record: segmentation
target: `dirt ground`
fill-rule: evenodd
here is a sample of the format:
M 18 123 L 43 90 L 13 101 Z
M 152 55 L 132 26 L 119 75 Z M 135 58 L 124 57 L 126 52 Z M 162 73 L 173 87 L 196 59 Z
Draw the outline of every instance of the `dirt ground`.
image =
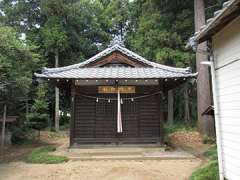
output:
M 202 155 L 211 147 L 215 145 L 207 144 L 203 144 L 201 135 L 197 132 L 195 131 L 191 132 L 187 132 L 181 131 L 180 132 L 176 132 L 172 134 L 169 135 L 169 141 L 172 147 L 180 148 L 188 152 L 189 152 L 197 157 L 205 160 L 205 157 Z
M 198 167 L 202 162 L 198 159 L 193 160 L 170 160 L 156 161 L 152 160 L 146 161 L 124 161 L 126 160 L 118 161 L 82 161 L 68 162 L 63 164 L 53 165 L 28 164 L 21 162 L 15 162 L 7 164 L 0 164 L 0 179 L 3 180 L 67 180 L 65 179 L 72 180 L 131 180 L 160 180 L 158 179 L 167 180 L 186 180 L 191 175 L 192 171 Z
M 7 158 L 11 154 L 11 159 L 5 162 L 11 161 L 8 163 L 0 163 L 0 180 L 63 180 L 67 179 L 72 180 L 113 180 L 181 180 L 187 180 L 191 173 L 203 163 L 202 159 L 199 158 L 183 160 L 142 160 L 144 161 L 136 160 L 118 160 L 96 161 L 70 161 L 66 163 L 49 165 L 37 164 L 26 164 L 21 159 L 21 154 L 25 154 L 32 148 L 23 148 L 19 147 L 18 150 L 14 149 L 14 151 L 10 149 L 7 151 L 4 157 Z M 202 145 L 200 137 L 197 133 L 188 134 L 184 133 L 172 134 L 170 138 L 175 147 L 179 144 L 183 145 L 185 144 L 188 148 L 190 145 L 192 150 L 197 149 L 199 153 L 209 147 L 209 145 Z M 68 138 L 65 136 L 60 136 L 43 132 L 41 138 L 44 143 L 53 144 L 59 146 L 64 142 L 65 144 Z M 14 158 L 14 154 L 18 154 L 15 159 Z M 20 155 L 16 152 L 21 152 Z

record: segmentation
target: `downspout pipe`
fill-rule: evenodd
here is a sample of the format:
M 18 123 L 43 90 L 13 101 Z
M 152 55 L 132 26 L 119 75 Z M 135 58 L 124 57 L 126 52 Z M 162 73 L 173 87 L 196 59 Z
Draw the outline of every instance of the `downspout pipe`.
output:
M 224 175 L 223 158 L 222 144 L 221 131 L 221 125 L 219 113 L 219 109 L 218 92 L 216 86 L 217 88 L 216 79 L 216 74 L 214 62 L 214 57 L 212 51 L 210 54 L 210 61 L 206 61 L 201 63 L 207 65 L 211 66 L 210 67 L 211 73 L 212 86 L 213 96 L 214 110 L 215 120 L 216 136 L 217 150 L 218 158 L 219 174 L 219 178 L 220 180 L 224 180 Z

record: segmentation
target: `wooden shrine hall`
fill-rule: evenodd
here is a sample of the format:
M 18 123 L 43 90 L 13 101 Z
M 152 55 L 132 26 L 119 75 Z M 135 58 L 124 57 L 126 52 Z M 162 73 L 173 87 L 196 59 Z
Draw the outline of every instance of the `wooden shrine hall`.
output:
M 122 45 L 116 43 L 108 48 L 89 59 L 83 62 L 65 67 L 55 68 L 45 68 L 41 74 L 35 73 L 35 76 L 39 79 L 47 80 L 55 84 L 60 88 L 67 88 L 71 95 L 71 115 L 70 138 L 70 145 L 88 144 L 129 143 L 163 143 L 164 136 L 163 125 L 163 102 L 164 94 L 169 90 L 174 88 L 179 85 L 196 76 L 197 74 L 191 72 L 190 68 L 179 68 L 171 67 L 152 62 L 127 49 Z

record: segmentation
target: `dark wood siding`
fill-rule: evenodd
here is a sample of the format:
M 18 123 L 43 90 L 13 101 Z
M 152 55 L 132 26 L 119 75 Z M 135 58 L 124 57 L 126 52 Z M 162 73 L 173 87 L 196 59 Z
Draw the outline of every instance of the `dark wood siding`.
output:
M 78 95 L 78 96 L 75 97 L 75 115 L 74 128 L 75 126 L 74 133 L 74 137 L 90 138 L 94 138 L 95 130 L 95 116 L 96 112 L 95 101 L 92 99 L 87 98 L 83 98 L 83 97 Z
M 115 94 L 97 94 L 97 87 L 91 86 L 81 86 L 76 88 L 74 116 L 73 143 L 81 144 L 82 143 L 104 143 L 121 142 L 125 143 L 158 142 L 159 140 L 160 132 L 159 95 L 156 95 L 134 100 L 125 100 L 122 105 L 122 115 L 123 133 L 119 134 L 117 132 L 117 101 L 113 101 L 109 102 L 106 100 L 100 100 L 96 103 L 96 99 L 92 99 L 87 97 L 82 96 L 82 94 L 87 94 L 93 96 L 109 98 L 115 98 L 118 96 Z M 136 94 L 122 94 L 121 97 L 124 98 L 143 95 L 158 91 L 160 89 L 156 86 L 143 86 L 141 87 L 137 87 L 137 91 Z
M 96 125 L 96 138 L 115 138 L 116 136 L 117 123 L 115 119 L 116 119 L 117 108 L 117 104 L 116 101 L 110 101 L 112 102 L 105 101 L 101 101 L 100 99 L 100 101 L 96 103 Z M 112 95 L 108 95 L 108 96 L 100 96 L 102 97 L 113 97 Z
M 140 126 L 139 133 L 140 137 L 159 137 L 160 127 L 159 107 L 159 97 L 155 95 L 147 98 L 142 98 L 144 99 L 139 100 L 139 116 Z

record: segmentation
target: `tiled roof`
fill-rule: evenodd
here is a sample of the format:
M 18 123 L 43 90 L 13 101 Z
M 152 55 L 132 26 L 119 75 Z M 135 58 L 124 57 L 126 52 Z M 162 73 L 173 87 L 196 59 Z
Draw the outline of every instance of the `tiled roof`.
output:
M 185 72 L 190 70 L 190 68 L 177 68 L 159 64 L 154 62 L 152 62 L 131 51 L 126 48 L 119 45 L 120 44 L 116 44 L 108 48 L 97 54 L 91 58 L 83 62 L 76 64 L 68 66 L 57 68 L 46 68 L 42 71 L 45 72 L 55 72 L 73 69 L 79 68 L 83 67 L 104 57 L 115 51 L 118 51 L 126 55 L 127 56 L 132 58 L 151 67 L 161 68 L 163 69 L 170 70 L 178 72 Z
M 233 12 L 238 8 L 239 8 L 238 5 L 240 4 L 240 0 L 230 0 L 223 3 L 223 8 L 219 10 L 214 13 L 214 17 L 211 18 L 206 21 L 206 24 L 201 27 L 199 31 L 195 32 L 194 36 L 191 37 L 188 45 L 194 46 L 196 42 L 197 42 L 205 36 L 223 20 L 224 20 L 224 18 Z
M 163 65 L 149 61 L 133 52 L 118 44 L 116 44 L 101 52 L 89 59 L 81 63 L 76 64 L 64 67 L 56 68 L 44 68 L 41 74 L 35 73 L 35 76 L 39 78 L 56 78 L 81 79 L 112 78 L 130 78 L 128 79 L 135 78 L 139 79 L 150 78 L 163 78 L 186 77 L 192 77 L 197 75 L 191 73 L 191 68 L 177 68 Z M 142 68 L 130 67 L 94 67 L 96 68 L 90 67 L 85 67 L 90 63 L 92 63 L 108 55 L 114 51 L 118 51 L 146 65 L 147 66 Z
M 55 72 L 45 72 L 41 74 L 35 74 L 37 77 L 42 78 L 53 78 L 60 79 L 64 78 L 69 79 L 145 79 L 164 78 L 170 78 L 189 77 L 193 77 L 197 75 L 195 72 L 195 74 L 188 72 L 177 72 L 163 69 L 159 68 L 143 68 L 121 67 L 104 67 L 102 68 L 77 68 L 66 70 Z

